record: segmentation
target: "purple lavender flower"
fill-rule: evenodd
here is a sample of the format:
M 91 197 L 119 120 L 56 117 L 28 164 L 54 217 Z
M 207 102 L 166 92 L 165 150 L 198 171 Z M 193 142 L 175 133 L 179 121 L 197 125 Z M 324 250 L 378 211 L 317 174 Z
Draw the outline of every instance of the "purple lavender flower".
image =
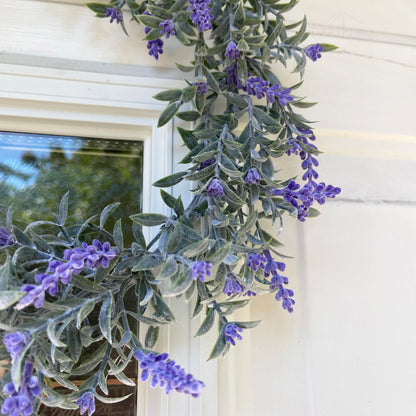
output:
M 20 310 L 32 304 L 33 304 L 35 308 L 39 308 L 43 305 L 45 297 L 45 291 L 42 286 L 28 285 L 22 285 L 21 291 L 27 292 L 27 295 L 22 298 L 15 307 L 16 309 Z
M 43 306 L 46 290 L 50 295 L 55 296 L 58 291 L 58 283 L 68 284 L 71 280 L 73 275 L 80 274 L 84 266 L 91 268 L 103 267 L 105 268 L 109 267 L 110 261 L 118 254 L 117 250 L 112 248 L 108 242 L 101 244 L 98 240 L 94 239 L 91 246 L 83 242 L 81 247 L 76 247 L 72 249 L 66 249 L 64 252 L 64 258 L 68 262 L 63 262 L 59 260 L 53 260 L 49 262 L 47 273 L 40 273 L 35 276 L 35 281 L 42 284 L 40 286 L 30 285 L 25 285 L 20 289 L 27 292 L 26 296 L 22 298 L 16 306 L 16 309 L 21 309 L 32 304 L 38 309 Z
M 306 180 L 311 181 L 312 179 L 316 179 L 319 177 L 318 172 L 313 168 L 316 167 L 320 164 L 319 163 L 316 157 L 309 153 L 303 152 L 301 152 L 301 159 L 303 155 L 303 161 L 301 165 L 304 170 L 306 170 L 302 177 L 302 178 L 305 182 Z
M 262 80 L 260 77 L 250 77 L 247 82 L 247 85 L 245 89 L 249 95 L 254 95 L 259 99 L 263 98 L 265 95 L 270 83 L 267 81 Z
M 262 175 L 258 172 L 257 168 L 253 167 L 249 169 L 245 178 L 245 183 L 250 184 L 255 184 L 259 185 L 261 180 L 263 179 Z
M 162 29 L 160 33 L 161 35 L 166 34 L 166 36 L 167 40 L 170 36 L 175 36 L 175 28 L 173 23 L 168 19 L 164 20 L 166 21 L 160 23 L 159 25 Z
M 289 103 L 287 102 L 293 101 L 293 97 L 290 95 L 291 89 L 282 89 L 278 91 L 277 92 L 277 97 L 281 106 L 285 106 Z
M 291 147 L 285 151 L 287 152 L 284 152 L 288 155 L 295 154 L 295 155 L 299 154 L 302 150 L 298 142 L 295 138 L 292 137 L 288 139 L 286 143 L 286 144 Z
M 139 350 L 134 353 L 136 358 L 140 363 L 140 367 L 142 370 L 140 380 L 144 382 L 151 376 L 151 387 L 157 387 L 164 388 L 166 393 L 168 394 L 173 390 L 187 394 L 189 394 L 195 397 L 199 396 L 203 387 L 205 387 L 204 383 L 195 379 L 191 374 L 187 374 L 184 369 L 179 366 L 172 360 L 168 360 L 168 353 L 158 354 L 151 353 L 147 354 Z
M 224 331 L 225 339 L 226 342 L 235 345 L 235 340 L 242 340 L 242 336 L 239 333 L 243 332 L 243 329 L 238 326 L 234 323 L 228 323 L 225 327 Z
M 155 59 L 158 60 L 159 55 L 164 53 L 163 52 L 162 46 L 163 48 L 163 41 L 160 39 L 154 39 L 156 40 L 152 40 L 148 41 L 147 46 L 149 52 L 148 52 L 150 56 L 154 56 Z
M 291 313 L 293 312 L 293 306 L 295 303 L 294 299 L 291 298 L 295 295 L 294 294 L 293 290 L 284 288 L 282 285 L 278 285 L 279 288 L 274 298 L 278 301 L 282 300 L 282 305 L 283 309 L 284 309 Z
M 26 333 L 19 330 L 18 332 L 6 334 L 4 337 L 3 342 L 7 350 L 11 357 L 11 362 L 14 363 L 17 358 L 24 347 L 28 344 L 30 340 L 30 336 Z
M 283 284 L 288 284 L 289 281 L 287 277 L 285 276 L 280 275 L 277 271 L 274 271 L 270 283 L 270 290 L 274 290 L 279 287 Z
M 300 187 L 300 185 L 295 182 L 296 181 L 292 179 L 286 187 L 282 189 L 275 189 L 271 191 L 271 194 L 275 196 L 283 196 L 284 201 L 291 203 L 294 207 L 298 207 L 298 200 L 297 202 L 298 195 L 297 191 Z
M 278 262 L 274 261 L 269 250 L 267 249 L 263 251 L 263 253 L 267 261 L 264 267 L 264 276 L 267 277 L 271 274 L 273 274 L 277 272 L 277 270 L 281 271 L 285 271 L 286 265 L 282 262 Z
M 256 293 L 250 290 L 248 290 L 242 295 L 244 296 L 253 297 L 257 295 Z
M 76 401 L 76 404 L 79 405 L 80 409 L 80 414 L 83 415 L 87 410 L 88 412 L 88 416 L 91 416 L 95 411 L 95 401 L 94 394 L 90 391 L 83 393 L 81 397 Z
M 235 42 L 234 41 L 230 41 L 226 47 L 225 56 L 230 59 L 239 59 L 240 55 L 240 51 L 237 48 L 237 46 Z
M 211 158 L 211 159 L 206 160 L 200 163 L 200 167 L 199 165 L 200 170 L 201 170 L 209 166 L 210 166 L 215 163 L 215 160 Z
M 259 267 L 264 270 L 265 265 L 264 263 L 268 260 L 260 253 L 249 253 L 247 257 L 247 263 L 248 267 L 254 269 L 252 270 L 257 271 Z
M 224 196 L 224 191 L 223 187 L 218 179 L 214 178 L 215 179 L 212 179 L 207 188 L 207 195 L 212 197 L 215 199 L 219 198 Z
M 210 6 L 209 8 L 210 0 L 189 0 L 190 6 L 186 9 L 193 12 L 190 17 L 193 23 L 197 25 L 200 32 L 213 29 L 212 28 L 211 20 L 215 17 L 210 13 Z
M 237 63 L 234 62 L 234 63 L 229 66 L 225 67 L 224 69 L 227 75 L 227 84 L 230 86 L 234 86 L 238 88 L 238 89 L 242 89 L 244 87 L 243 86 L 238 76 Z
M 17 392 L 12 382 L 6 384 L 3 389 L 4 393 L 11 396 L 4 400 L 1 412 L 6 415 L 15 416 L 30 416 L 33 412 L 33 408 L 32 404 L 35 397 L 41 395 L 41 389 L 39 386 L 37 377 L 32 375 L 33 371 L 33 366 L 30 362 L 26 361 L 22 374 L 20 387 Z
M 206 277 L 211 277 L 212 273 L 211 272 L 212 264 L 204 261 L 198 261 L 200 262 L 195 262 L 192 266 L 192 277 L 195 281 L 199 278 L 200 281 L 204 282 Z
M 191 85 L 199 87 L 197 89 L 197 95 L 204 95 L 208 93 L 208 86 L 206 82 L 202 81 L 196 81 Z
M 244 288 L 237 280 L 232 274 L 228 274 L 225 280 L 225 284 L 222 292 L 228 296 L 237 295 L 243 292 L 244 292 Z
M 112 21 L 115 20 L 116 20 L 117 24 L 121 22 L 123 17 L 123 16 L 120 10 L 116 8 L 110 7 L 109 6 L 106 10 L 105 18 L 106 17 L 110 17 L 110 23 L 114 22 Z
M 308 47 L 304 49 L 305 54 L 313 61 L 315 62 L 317 59 L 321 58 L 321 53 L 319 52 L 323 52 L 323 50 L 322 46 L 318 43 L 317 44 L 308 46 Z
M 2 247 L 9 246 L 14 244 L 14 240 L 13 236 L 9 234 L 5 228 L 1 227 L 0 230 L 0 247 Z

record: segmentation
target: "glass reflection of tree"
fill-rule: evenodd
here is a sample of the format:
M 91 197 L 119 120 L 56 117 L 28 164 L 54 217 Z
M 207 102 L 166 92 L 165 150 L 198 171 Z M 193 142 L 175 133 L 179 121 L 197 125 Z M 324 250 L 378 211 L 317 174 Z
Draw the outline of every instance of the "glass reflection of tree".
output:
M 122 219 L 127 243 L 131 237 L 128 216 L 139 211 L 141 207 L 142 173 L 142 148 L 136 145 L 129 149 L 108 149 L 99 147 L 96 142 L 89 141 L 80 148 L 71 152 L 66 151 L 61 147 L 56 146 L 48 152 L 42 152 L 42 157 L 29 150 L 20 155 L 20 160 L 13 163 L 13 167 L 4 163 L 0 164 L 0 198 L 1 210 L 4 214 L 10 204 L 14 206 L 14 219 L 25 224 L 38 220 L 53 220 L 52 213 L 56 212 L 61 198 L 68 190 L 70 193 L 68 219 L 68 224 L 77 224 L 100 212 L 106 205 L 115 202 L 122 202 L 117 213 Z

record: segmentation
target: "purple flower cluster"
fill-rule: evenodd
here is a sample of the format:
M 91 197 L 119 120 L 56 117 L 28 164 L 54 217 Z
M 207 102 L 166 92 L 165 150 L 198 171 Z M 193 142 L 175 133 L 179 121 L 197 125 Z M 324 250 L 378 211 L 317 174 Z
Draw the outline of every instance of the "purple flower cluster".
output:
M 168 19 L 164 20 L 166 21 L 160 23 L 159 25 L 161 28 L 160 34 L 162 35 L 165 34 L 167 39 L 171 36 L 175 36 L 175 28 L 173 22 L 172 22 Z
M 215 160 L 211 158 L 211 159 L 206 160 L 200 163 L 200 167 L 199 165 L 200 170 L 201 170 L 209 166 L 210 166 L 215 163 Z
M 290 94 L 291 90 L 283 88 L 279 84 L 271 85 L 269 81 L 263 80 L 259 77 L 255 77 L 251 76 L 248 80 L 246 86 L 244 87 L 238 77 L 237 65 L 234 62 L 231 66 L 225 67 L 225 71 L 227 75 L 227 83 L 245 91 L 250 95 L 256 96 L 259 99 L 266 97 L 270 103 L 274 103 L 277 98 L 281 106 L 285 106 L 294 99 Z
M 95 400 L 93 392 L 89 391 L 88 391 L 84 393 L 83 393 L 81 397 L 76 401 L 76 404 L 79 405 L 80 409 L 80 414 L 82 415 L 87 411 L 88 411 L 88 415 L 91 416 L 95 411 Z
M 292 179 L 285 188 L 272 190 L 272 195 L 283 197 L 284 201 L 291 203 L 298 211 L 298 219 L 303 222 L 308 215 L 309 209 L 316 200 L 321 205 L 326 202 L 326 198 L 335 198 L 341 191 L 340 187 L 335 187 L 331 185 L 327 185 L 322 182 L 318 184 L 312 181 L 309 182 L 302 187 L 293 180 Z
M 30 337 L 27 333 L 20 331 L 17 332 L 8 334 L 4 336 L 3 342 L 7 350 L 11 357 L 11 362 L 14 363 L 17 358 L 24 347 L 30 342 Z
M 116 23 L 120 23 L 122 21 L 123 17 L 122 13 L 121 12 L 118 8 L 108 7 L 106 10 L 105 18 L 106 17 L 110 17 L 110 23 L 114 22 L 112 21 L 116 19 Z
M 238 76 L 237 63 L 234 62 L 233 64 L 224 68 L 227 75 L 227 81 L 228 85 L 232 86 L 236 86 L 239 89 L 243 89 L 243 86 Z
M 154 57 L 157 61 L 160 54 L 163 54 L 163 41 L 160 39 L 156 39 L 154 40 L 149 40 L 147 43 L 147 47 L 149 55 Z M 150 32 L 152 28 L 146 27 L 145 28 L 145 32 L 146 34 Z M 151 15 L 149 11 L 145 11 L 143 14 L 147 15 Z M 163 26 L 163 22 L 159 24 Z
M 186 9 L 193 12 L 190 17 L 193 23 L 197 25 L 200 32 L 213 29 L 212 28 L 211 20 L 215 17 L 210 13 L 210 9 L 209 5 L 211 0 L 189 0 L 190 6 Z
M 33 364 L 27 361 L 26 362 L 22 374 L 20 387 L 17 391 L 14 385 L 11 381 L 5 385 L 3 389 L 4 393 L 10 396 L 4 400 L 1 411 L 4 415 L 17 416 L 30 416 L 33 412 L 33 406 L 32 404 L 35 397 L 41 395 L 41 389 L 39 386 L 37 377 L 33 375 Z
M 204 261 L 198 261 L 200 262 L 195 262 L 192 266 L 192 278 L 195 280 L 199 279 L 202 282 L 204 282 L 206 277 L 211 277 L 212 273 L 211 272 L 212 264 Z
M 228 296 L 237 295 L 244 292 L 244 288 L 237 280 L 232 274 L 228 274 L 225 280 L 225 284 L 222 292 Z
M 234 323 L 228 323 L 225 327 L 224 331 L 225 341 L 230 344 L 235 345 L 235 340 L 242 340 L 242 336 L 239 333 L 243 332 L 243 329 L 238 326 Z
M 322 57 L 321 52 L 323 52 L 323 50 L 322 46 L 318 43 L 317 44 L 311 45 L 304 49 L 305 54 L 313 61 L 315 61 L 320 58 Z
M 142 370 L 140 380 L 144 382 L 151 376 L 151 380 L 150 384 L 153 388 L 157 386 L 164 388 L 166 393 L 168 394 L 173 390 L 187 394 L 189 394 L 195 397 L 199 396 L 203 387 L 205 387 L 204 383 L 195 379 L 191 374 L 187 374 L 183 368 L 182 368 L 172 360 L 168 360 L 168 354 L 166 353 L 156 355 L 153 353 L 146 354 L 142 351 L 139 350 L 135 352 L 135 356 L 139 363 Z
M 80 274 L 84 266 L 91 268 L 96 268 L 100 266 L 107 268 L 110 262 L 117 254 L 117 250 L 111 248 L 108 242 L 101 244 L 96 238 L 90 246 L 84 242 L 81 247 L 77 247 L 73 249 L 68 249 L 64 251 L 64 258 L 66 262 L 55 260 L 50 261 L 48 266 L 47 273 L 40 273 L 35 276 L 35 281 L 42 284 L 38 286 L 34 285 L 26 285 L 22 286 L 21 290 L 27 292 L 26 296 L 22 298 L 16 306 L 16 309 L 22 309 L 27 306 L 33 304 L 35 308 L 39 308 L 43 306 L 46 291 L 53 296 L 57 295 L 58 287 L 58 283 L 68 284 L 74 274 Z
M 215 199 L 219 198 L 224 196 L 224 191 L 223 187 L 218 179 L 214 178 L 215 179 L 212 179 L 207 188 L 207 195 L 212 197 Z
M 1 227 L 0 230 L 0 247 L 2 247 L 9 246 L 14 244 L 14 240 L 13 236 L 9 234 L 5 228 Z
M 265 268 L 265 264 L 267 260 L 262 254 L 258 253 L 249 253 L 247 257 L 247 263 L 248 267 L 254 269 L 252 270 L 257 271 L 259 268 L 263 269 Z
M 269 250 L 264 250 L 263 253 L 267 260 L 264 270 L 265 277 L 269 277 L 271 273 L 272 277 L 270 283 L 270 289 L 273 290 L 278 289 L 275 298 L 278 301 L 282 300 L 282 307 L 289 312 L 293 312 L 293 306 L 296 302 L 292 298 L 294 294 L 293 290 L 287 289 L 282 285 L 286 285 L 289 282 L 287 277 L 281 275 L 278 271 L 285 271 L 286 265 L 282 262 L 274 261 Z
M 237 46 L 235 42 L 234 41 L 230 41 L 227 46 L 226 48 L 225 55 L 228 58 L 232 60 L 235 59 L 239 59 L 240 57 L 240 52 L 237 48 Z
M 253 297 L 257 295 L 255 292 L 248 290 L 247 291 L 247 292 L 242 295 L 244 296 Z
M 204 95 L 208 93 L 208 86 L 206 82 L 202 81 L 196 81 L 191 85 L 199 87 L 197 89 L 197 95 Z
M 245 183 L 250 184 L 255 184 L 259 185 L 261 180 L 263 179 L 262 175 L 258 172 L 257 168 L 253 167 L 249 169 L 245 178 Z

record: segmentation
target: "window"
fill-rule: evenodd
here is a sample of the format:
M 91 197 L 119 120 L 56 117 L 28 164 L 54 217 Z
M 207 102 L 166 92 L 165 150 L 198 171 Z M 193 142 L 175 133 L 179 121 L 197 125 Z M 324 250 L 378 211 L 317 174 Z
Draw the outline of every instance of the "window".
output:
M 142 76 L 127 76 L 81 71 L 76 71 L 8 64 L 0 66 L 0 79 L 2 86 L 0 93 L 0 132 L 26 132 L 37 144 L 37 152 L 41 147 L 38 140 L 47 137 L 53 150 L 46 159 L 52 154 L 58 155 L 59 135 L 63 141 L 64 153 L 70 164 L 78 147 L 73 142 L 81 138 L 98 152 L 103 142 L 109 142 L 107 149 L 120 150 L 116 145 L 117 140 L 123 147 L 142 146 L 142 172 L 141 204 L 143 212 L 157 212 L 169 214 L 160 197 L 160 190 L 151 186 L 153 182 L 175 171 L 184 169 L 178 163 L 186 153 L 171 124 L 156 129 L 158 117 L 165 105 L 151 98 L 163 89 L 177 88 L 180 80 L 164 77 L 161 72 L 157 78 Z M 169 351 L 173 359 L 209 385 L 215 387 L 217 378 L 217 363 L 204 364 L 215 339 L 193 337 L 201 322 L 189 322 L 186 316 L 192 313 L 193 304 L 177 306 L 172 300 L 178 323 L 164 331 L 158 343 L 158 351 Z M 136 415 L 151 416 L 201 415 L 205 412 L 215 414 L 217 399 L 217 388 L 207 389 L 202 398 L 197 400 L 178 394 L 165 395 L 160 389 L 151 389 L 147 383 L 137 383 Z M 185 201 L 190 197 L 188 184 L 175 186 L 174 192 L 181 193 Z M 57 206 L 62 190 L 53 202 L 53 207 Z M 3 133 L 1 143 L 7 143 L 6 136 L 11 133 Z M 0 162 L 5 164 L 2 147 L 0 153 Z M 65 410 L 56 410 L 55 414 L 66 415 Z M 147 238 L 151 237 L 152 229 L 147 229 Z M 72 147 L 74 153 L 64 150 Z M 109 389 L 118 389 L 116 384 Z M 28 147 L 27 142 L 22 148 Z

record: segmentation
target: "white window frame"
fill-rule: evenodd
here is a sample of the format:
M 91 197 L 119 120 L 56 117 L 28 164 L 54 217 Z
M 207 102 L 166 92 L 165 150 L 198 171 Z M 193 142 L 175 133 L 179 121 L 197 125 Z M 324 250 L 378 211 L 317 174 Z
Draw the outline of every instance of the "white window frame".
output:
M 154 188 L 151 184 L 162 177 L 181 169 L 177 164 L 187 151 L 182 146 L 173 122 L 157 129 L 157 120 L 166 103 L 157 102 L 152 97 L 163 89 L 177 88 L 183 80 L 158 77 L 130 76 L 0 63 L 0 130 L 28 133 L 47 134 L 126 140 L 139 140 L 144 142 L 143 191 L 143 212 L 156 212 L 169 214 L 167 207 L 162 202 L 159 189 Z M 215 415 L 218 411 L 218 398 L 217 385 L 218 371 L 216 361 L 206 363 L 209 351 L 215 341 L 215 334 L 201 339 L 192 339 L 204 316 L 190 322 L 189 318 L 192 312 L 193 302 L 188 305 L 178 302 L 170 301 L 178 322 L 163 332 L 157 348 L 161 351 L 169 351 L 172 358 L 208 385 L 203 395 L 197 399 L 176 393 L 167 396 L 159 389 L 150 389 L 147 383 L 138 382 L 138 393 L 137 414 L 141 416 L 184 416 Z M 181 192 L 185 203 L 190 199 L 189 185 L 175 186 L 174 193 Z M 148 229 L 148 239 L 152 231 Z

